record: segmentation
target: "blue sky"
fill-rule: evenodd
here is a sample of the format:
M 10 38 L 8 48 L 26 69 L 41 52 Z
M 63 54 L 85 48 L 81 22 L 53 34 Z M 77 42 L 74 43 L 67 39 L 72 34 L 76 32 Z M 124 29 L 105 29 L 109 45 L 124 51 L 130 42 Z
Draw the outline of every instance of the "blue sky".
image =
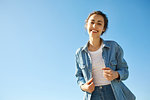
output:
M 88 40 L 88 34 L 84 28 L 85 20 L 90 12 L 97 10 L 101 10 L 108 16 L 109 22 L 108 31 L 101 37 L 106 40 L 112 40 L 116 41 L 120 44 L 124 51 L 124 56 L 129 66 L 130 75 L 128 79 L 124 82 L 136 96 L 138 100 L 149 100 L 149 89 L 150 79 L 148 78 L 150 69 L 150 57 L 149 53 L 150 49 L 149 42 L 150 44 L 150 32 L 149 28 L 150 24 L 150 6 L 149 8 L 150 1 L 146 0 L 85 0 L 9 0 L 0 0 L 0 100 L 69 100 L 82 100 L 83 94 L 76 82 L 75 75 L 75 55 L 76 49 L 84 45 Z

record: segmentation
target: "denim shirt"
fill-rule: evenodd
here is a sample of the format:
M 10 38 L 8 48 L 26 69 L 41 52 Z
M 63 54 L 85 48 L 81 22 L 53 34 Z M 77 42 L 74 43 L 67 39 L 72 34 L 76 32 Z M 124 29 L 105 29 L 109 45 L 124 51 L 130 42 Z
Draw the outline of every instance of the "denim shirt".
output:
M 129 74 L 128 70 L 128 66 L 124 58 L 123 57 L 123 51 L 122 49 L 117 42 L 113 41 L 104 41 L 102 38 L 103 43 L 102 48 L 102 56 L 104 60 L 106 67 L 108 67 L 112 69 L 113 70 L 118 72 L 120 77 L 118 78 L 120 79 L 115 79 L 111 81 L 111 86 L 115 96 L 116 100 L 135 100 L 135 96 L 133 94 L 125 85 L 122 81 L 127 79 Z M 92 65 L 91 58 L 88 52 L 88 43 L 83 47 L 79 48 L 76 52 L 76 56 L 75 54 L 76 60 L 76 68 L 75 77 L 76 75 L 78 85 L 80 86 L 82 85 L 92 78 Z M 90 100 L 91 97 L 91 93 L 85 92 L 84 100 Z

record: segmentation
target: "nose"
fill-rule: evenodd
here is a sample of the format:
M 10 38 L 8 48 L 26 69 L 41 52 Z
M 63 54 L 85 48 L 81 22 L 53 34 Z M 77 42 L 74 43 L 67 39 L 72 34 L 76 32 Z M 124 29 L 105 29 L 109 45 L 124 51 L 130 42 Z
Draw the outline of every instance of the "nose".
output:
M 96 26 L 96 24 L 93 24 L 93 28 L 97 27 Z

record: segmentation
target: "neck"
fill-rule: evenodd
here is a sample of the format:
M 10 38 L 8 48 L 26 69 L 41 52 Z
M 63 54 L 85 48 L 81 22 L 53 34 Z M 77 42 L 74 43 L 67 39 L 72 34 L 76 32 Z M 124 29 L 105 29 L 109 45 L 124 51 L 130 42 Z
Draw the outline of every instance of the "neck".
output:
M 98 50 L 101 44 L 101 39 L 99 38 L 90 38 L 89 41 L 89 49 L 93 51 L 97 50 L 97 48 Z

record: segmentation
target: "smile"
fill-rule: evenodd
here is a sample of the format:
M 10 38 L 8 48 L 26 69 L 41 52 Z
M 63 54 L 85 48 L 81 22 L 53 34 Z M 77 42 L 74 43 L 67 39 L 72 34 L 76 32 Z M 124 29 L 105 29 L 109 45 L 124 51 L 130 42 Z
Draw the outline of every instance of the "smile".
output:
M 92 33 L 97 33 L 99 31 L 95 30 L 91 30 Z

